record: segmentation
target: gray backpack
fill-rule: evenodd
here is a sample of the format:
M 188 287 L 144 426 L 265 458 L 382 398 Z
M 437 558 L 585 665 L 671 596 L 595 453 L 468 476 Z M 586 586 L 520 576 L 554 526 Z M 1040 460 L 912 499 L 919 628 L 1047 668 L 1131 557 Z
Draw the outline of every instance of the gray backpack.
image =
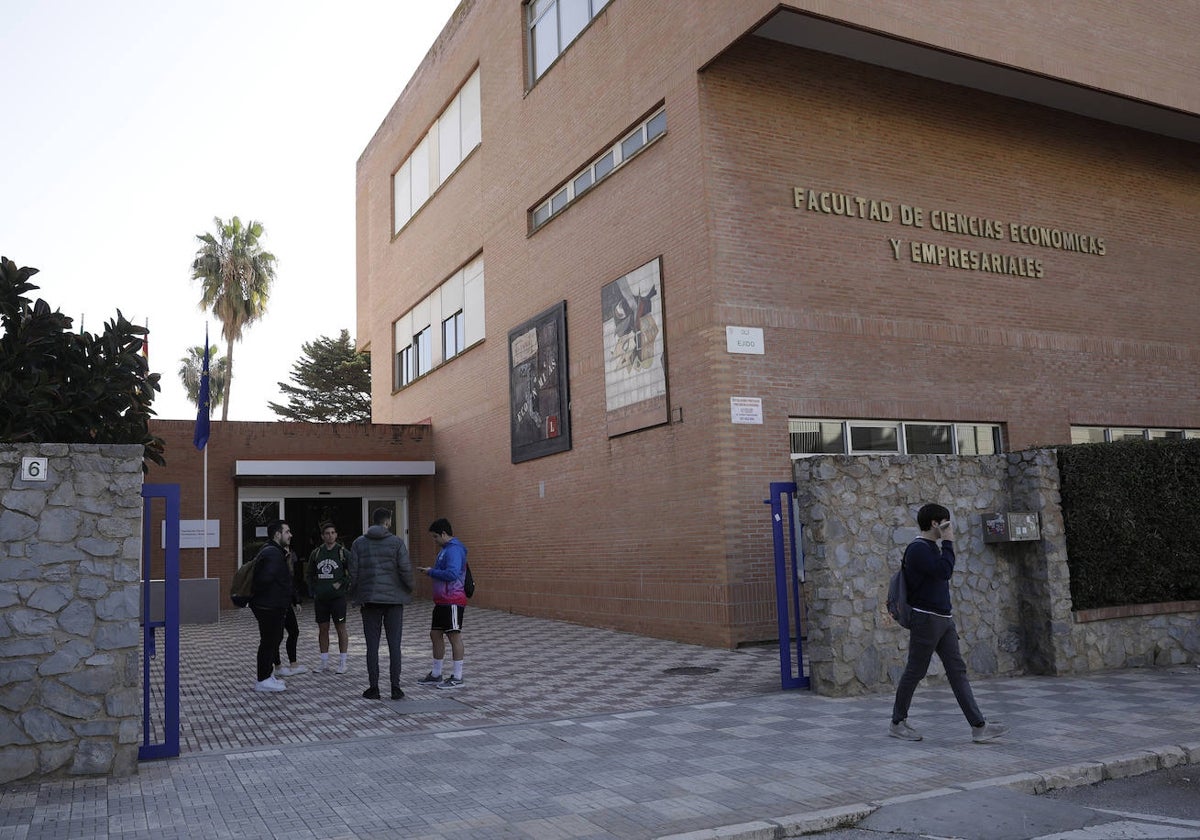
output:
M 909 628 L 911 621 L 911 608 L 908 602 L 907 585 L 904 573 L 903 556 L 901 566 L 890 579 L 887 600 L 887 610 L 894 620 L 903 628 Z

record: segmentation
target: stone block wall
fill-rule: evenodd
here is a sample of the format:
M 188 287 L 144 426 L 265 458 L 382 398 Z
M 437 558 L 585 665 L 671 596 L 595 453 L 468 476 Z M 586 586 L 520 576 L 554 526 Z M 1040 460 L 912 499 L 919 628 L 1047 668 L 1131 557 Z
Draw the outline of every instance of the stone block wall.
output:
M 36 776 L 73 775 L 126 775 L 136 772 L 141 732 L 142 700 L 140 661 L 141 497 L 143 447 L 135 445 L 4 444 L 0 446 L 0 652 L 0 783 Z M 23 481 L 20 474 L 23 457 L 48 457 L 46 481 Z
M 916 512 L 924 502 L 939 502 L 951 510 L 954 519 L 957 566 L 951 589 L 963 654 L 972 675 L 1065 674 L 1144 665 L 1200 662 L 1200 611 L 1080 622 L 1073 611 L 1056 456 L 1052 450 L 1035 450 L 987 456 L 819 456 L 794 462 L 799 521 L 803 524 L 806 578 L 807 645 L 813 689 L 821 694 L 846 695 L 893 689 L 906 661 L 907 633 L 886 614 L 886 585 L 906 546 L 917 535 Z M 984 544 L 982 518 L 986 512 L 1036 510 L 1042 520 L 1040 541 Z M 945 679 L 935 656 L 930 678 Z

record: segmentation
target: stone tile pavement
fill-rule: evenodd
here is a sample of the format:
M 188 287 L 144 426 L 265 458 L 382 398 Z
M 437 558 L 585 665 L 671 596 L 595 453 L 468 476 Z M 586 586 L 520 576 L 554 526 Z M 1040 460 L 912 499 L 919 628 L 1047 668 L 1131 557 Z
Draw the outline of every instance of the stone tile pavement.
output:
M 183 636 L 183 757 L 142 764 L 138 775 L 124 779 L 61 780 L 0 787 L 0 840 L 43 838 L 536 838 L 782 838 L 868 812 L 879 802 L 938 790 L 997 784 L 1033 791 L 1186 762 L 1200 763 L 1200 670 L 1193 666 L 1113 672 L 1079 678 L 1028 677 L 975 683 L 984 713 L 1013 725 L 1013 735 L 996 743 L 975 746 L 946 686 L 921 686 L 910 719 L 927 737 L 915 744 L 886 737 L 889 696 L 836 699 L 779 690 L 776 650 L 720 651 L 472 608 L 468 609 L 466 686 L 451 693 L 412 685 L 404 701 L 365 701 L 360 628 L 352 615 L 351 673 L 294 676 L 282 695 L 251 692 L 256 631 L 248 612 L 226 613 L 217 627 L 186 627 Z M 407 610 L 404 649 L 406 682 L 412 683 L 428 670 L 428 604 Z M 301 616 L 301 659 L 311 666 L 317 647 L 308 611 Z M 671 668 L 719 669 L 713 673 L 669 676 Z

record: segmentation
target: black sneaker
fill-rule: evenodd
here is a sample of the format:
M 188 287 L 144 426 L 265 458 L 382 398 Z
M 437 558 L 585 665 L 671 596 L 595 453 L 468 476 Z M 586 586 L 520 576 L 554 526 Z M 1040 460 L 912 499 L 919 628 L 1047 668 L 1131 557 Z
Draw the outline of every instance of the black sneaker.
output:
M 371 687 L 362 692 L 362 697 L 366 699 L 372 699 L 377 700 L 381 698 L 380 692 L 378 687 Z
M 398 687 L 393 687 L 391 690 L 391 700 L 402 700 L 405 696 L 403 690 Z
M 464 681 L 462 678 L 456 678 L 452 676 L 446 676 L 442 681 L 438 683 L 436 687 L 439 689 L 453 689 L 462 686 Z
M 442 676 L 435 676 L 431 671 L 424 677 L 417 681 L 417 685 L 428 686 L 437 686 L 442 680 Z

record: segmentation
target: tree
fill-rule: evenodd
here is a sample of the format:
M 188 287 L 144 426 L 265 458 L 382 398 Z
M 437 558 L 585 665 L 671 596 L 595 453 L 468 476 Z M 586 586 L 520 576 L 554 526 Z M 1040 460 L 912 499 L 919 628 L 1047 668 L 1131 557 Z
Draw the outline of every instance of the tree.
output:
M 39 270 L 18 265 L 4 256 L 0 260 L 0 378 L 0 441 L 19 443 L 110 443 L 143 445 L 146 459 L 163 465 L 164 441 L 149 434 L 148 420 L 154 413 L 150 405 L 159 387 L 159 374 L 149 373 L 147 360 L 141 355 L 146 329 L 130 323 L 118 309 L 116 319 L 105 323 L 103 333 L 71 332 L 73 320 L 39 298 L 34 304 L 23 294 L 40 288 L 28 281 Z
M 198 407 L 200 382 L 203 366 L 204 346 L 195 346 L 187 349 L 187 355 L 180 359 L 179 375 L 189 400 Z M 227 380 L 228 369 L 227 360 L 219 356 L 220 350 L 214 346 L 209 347 L 210 407 L 217 407 L 223 402 Z
M 233 344 L 241 339 L 244 330 L 264 315 L 275 276 L 275 255 L 263 250 L 260 240 L 264 233 L 263 225 L 255 220 L 243 225 L 239 217 L 235 216 L 227 223 L 215 216 L 216 235 L 209 233 L 197 235 L 200 246 L 192 263 L 193 279 L 202 281 L 201 310 L 209 310 L 222 323 L 222 334 L 227 343 L 225 359 L 227 367 L 221 420 L 227 420 L 234 368 Z
M 269 407 L 284 419 L 305 422 L 369 422 L 371 417 L 370 382 L 370 354 L 357 352 L 347 330 L 343 329 L 337 339 L 322 337 L 302 345 L 303 357 L 293 365 L 291 377 L 295 385 L 281 382 L 278 387 L 289 398 L 287 407 L 269 402 Z

